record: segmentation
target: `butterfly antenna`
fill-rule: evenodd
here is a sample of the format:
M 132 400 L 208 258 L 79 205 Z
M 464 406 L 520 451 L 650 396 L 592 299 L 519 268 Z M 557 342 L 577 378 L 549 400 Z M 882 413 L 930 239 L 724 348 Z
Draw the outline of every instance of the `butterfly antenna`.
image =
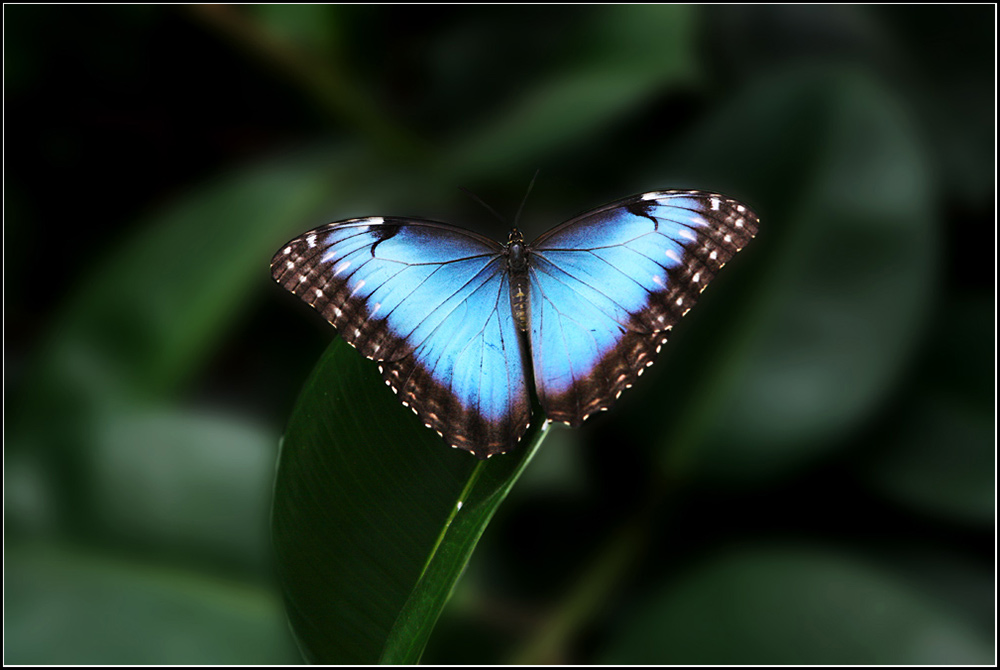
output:
M 528 187 L 524 197 L 520 205 L 515 218 L 514 223 L 514 227 L 516 228 L 519 221 L 522 212 L 528 197 L 534 185 L 540 171 L 540 168 L 538 168 L 535 173 Z
M 463 187 L 459 186 L 460 190 L 475 200 L 490 212 L 505 225 L 509 225 L 508 221 L 493 208 L 474 193 Z

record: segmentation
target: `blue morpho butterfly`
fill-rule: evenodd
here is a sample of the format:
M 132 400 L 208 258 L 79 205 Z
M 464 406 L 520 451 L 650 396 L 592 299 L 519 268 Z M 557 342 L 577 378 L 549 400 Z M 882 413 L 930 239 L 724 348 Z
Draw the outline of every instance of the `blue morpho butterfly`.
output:
M 756 234 L 758 219 L 748 207 L 723 195 L 698 191 L 656 191 L 629 197 L 575 217 L 527 244 L 515 226 L 505 245 L 452 225 L 410 218 L 367 217 L 326 224 L 294 239 L 280 249 L 271 262 L 273 279 L 320 312 L 363 355 L 378 362 L 383 378 L 404 403 L 451 445 L 483 458 L 513 449 L 528 428 L 531 412 L 528 378 L 548 419 L 578 426 L 596 411 L 606 410 L 654 360 L 669 331 L 690 308 L 719 269 Z

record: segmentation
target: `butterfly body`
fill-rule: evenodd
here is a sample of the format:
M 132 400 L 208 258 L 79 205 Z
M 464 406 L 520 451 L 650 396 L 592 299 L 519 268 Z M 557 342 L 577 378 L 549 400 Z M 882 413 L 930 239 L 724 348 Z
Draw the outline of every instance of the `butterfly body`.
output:
M 400 399 L 453 446 L 469 451 L 482 458 L 514 448 L 531 420 L 530 388 L 534 389 L 548 419 L 578 426 L 595 412 L 606 409 L 654 360 L 670 329 L 688 311 L 713 275 L 757 232 L 757 218 L 747 207 L 722 195 L 693 191 L 660 191 L 624 199 L 571 219 L 527 245 L 516 227 L 505 245 L 446 223 L 390 217 L 372 217 L 327 224 L 290 241 L 271 260 L 274 280 L 313 306 L 362 354 L 377 361 L 384 378 Z
M 507 265 L 511 283 L 510 288 L 510 301 L 511 309 L 516 325 L 520 331 L 526 332 L 528 328 L 530 291 L 528 272 L 527 250 L 521 232 L 516 228 L 511 231 L 505 251 L 507 258 Z

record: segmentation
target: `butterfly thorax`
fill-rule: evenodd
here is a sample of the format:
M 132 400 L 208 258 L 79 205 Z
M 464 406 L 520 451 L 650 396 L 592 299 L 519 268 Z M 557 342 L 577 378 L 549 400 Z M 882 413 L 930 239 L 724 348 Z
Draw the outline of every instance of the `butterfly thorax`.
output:
M 510 300 L 512 313 L 518 329 L 523 332 L 528 330 L 529 299 L 528 284 L 528 263 L 527 252 L 522 233 L 515 227 L 510 233 L 505 250 L 510 280 Z

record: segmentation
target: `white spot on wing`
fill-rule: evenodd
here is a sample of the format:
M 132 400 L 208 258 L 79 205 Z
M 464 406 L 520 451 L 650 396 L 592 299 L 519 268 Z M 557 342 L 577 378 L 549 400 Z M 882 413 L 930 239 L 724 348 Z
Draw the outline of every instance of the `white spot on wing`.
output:
M 335 267 L 334 272 L 334 276 L 338 275 L 349 267 L 350 267 L 351 263 L 349 260 L 344 260 Z
M 317 235 L 313 234 L 307 237 L 306 240 L 309 248 L 314 248 L 316 245 L 316 236 Z
M 366 282 L 362 279 L 363 280 L 359 280 L 353 289 L 351 293 L 352 298 L 357 292 L 363 288 Z
M 719 210 L 720 205 L 720 201 L 718 197 L 714 197 L 710 199 L 711 207 L 712 210 L 715 211 Z
M 677 263 L 681 263 L 681 258 L 676 252 L 671 249 L 667 249 L 665 253 L 666 256 Z
M 689 230 L 685 229 L 681 229 L 678 234 L 682 237 L 694 241 L 697 239 L 694 233 Z

